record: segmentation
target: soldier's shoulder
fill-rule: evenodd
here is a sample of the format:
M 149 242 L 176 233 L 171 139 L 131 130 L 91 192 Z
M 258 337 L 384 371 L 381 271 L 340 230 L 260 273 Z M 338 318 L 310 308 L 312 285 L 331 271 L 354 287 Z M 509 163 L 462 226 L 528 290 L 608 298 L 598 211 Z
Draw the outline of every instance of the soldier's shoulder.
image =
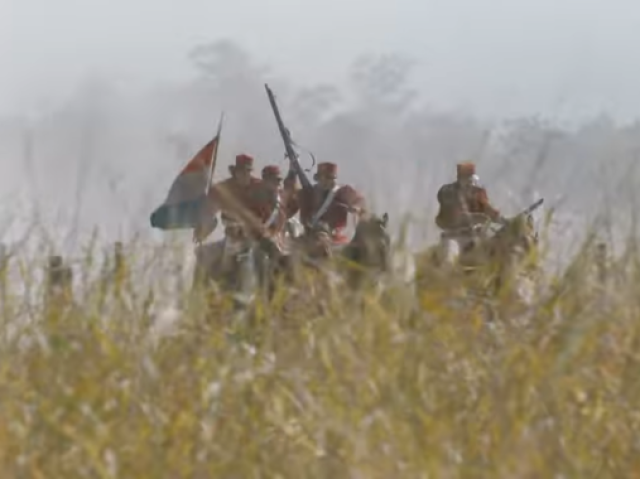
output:
M 336 199 L 343 202 L 348 203 L 363 200 L 363 196 L 356 188 L 348 184 L 340 186 L 336 193 Z
M 439 196 L 452 193 L 456 191 L 457 187 L 456 183 L 447 183 L 443 185 L 438 189 L 438 196 Z
M 227 178 L 225 179 L 213 184 L 212 187 L 215 188 L 227 188 L 231 186 L 233 181 L 232 178 Z
M 358 190 L 353 186 L 349 184 L 344 184 L 339 187 L 336 193 L 338 195 L 351 195 L 355 194 L 359 195 L 360 194 Z
M 259 190 L 262 188 L 263 184 L 262 180 L 258 178 L 252 177 L 249 182 L 247 186 L 249 190 Z
M 220 194 L 221 191 L 227 190 L 229 189 L 229 185 L 228 180 L 223 180 L 212 184 L 210 189 L 209 190 L 209 196 L 214 196 Z

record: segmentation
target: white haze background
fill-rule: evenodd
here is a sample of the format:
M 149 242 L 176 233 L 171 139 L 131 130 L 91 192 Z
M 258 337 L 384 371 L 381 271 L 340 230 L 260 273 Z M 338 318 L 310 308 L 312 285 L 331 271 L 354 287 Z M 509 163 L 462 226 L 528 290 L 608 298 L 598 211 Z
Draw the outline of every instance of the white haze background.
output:
M 64 252 L 75 252 L 80 240 L 97 225 L 104 240 L 126 239 L 135 234 L 160 240 L 166 235 L 149 230 L 148 214 L 162 201 L 173 178 L 186 160 L 212 136 L 221 110 L 226 114 L 217 178 L 224 176 L 235 152 L 254 154 L 260 166 L 277 160 L 284 167 L 282 144 L 263 88 L 265 80 L 275 89 L 284 118 L 298 143 L 313 151 L 318 159 L 339 162 L 342 180 L 364 188 L 379 212 L 390 211 L 396 227 L 408 211 L 416 218 L 412 241 L 435 240 L 432 224 L 437 186 L 453 177 L 456 162 L 475 159 L 492 198 L 506 213 L 515 213 L 540 195 L 559 211 L 553 237 L 570 247 L 571 235 L 596 216 L 615 210 L 621 222 L 633 212 L 640 134 L 640 123 L 634 123 L 640 106 L 640 56 L 633 47 L 640 41 L 640 5 L 629 0 L 445 0 L 369 0 L 237 0 L 230 2 L 195 0 L 0 0 L 0 181 L 4 237 L 15 242 L 36 210 Z

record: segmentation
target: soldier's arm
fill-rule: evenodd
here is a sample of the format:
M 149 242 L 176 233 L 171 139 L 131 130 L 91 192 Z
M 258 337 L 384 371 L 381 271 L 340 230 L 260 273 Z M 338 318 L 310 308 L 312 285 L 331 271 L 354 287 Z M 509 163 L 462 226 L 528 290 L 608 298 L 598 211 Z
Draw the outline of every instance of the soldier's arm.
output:
M 295 190 L 297 191 L 287 192 L 283 195 L 284 203 L 284 207 L 287 219 L 289 219 L 296 215 L 300 211 L 301 194 L 301 190 Z
M 486 189 L 482 188 L 478 188 L 477 193 L 477 197 L 480 204 L 482 208 L 483 213 L 490 217 L 494 221 L 499 221 L 503 220 L 502 216 L 498 210 L 492 206 L 489 200 L 488 195 Z
M 224 182 L 220 183 L 213 191 L 213 200 L 218 210 L 222 210 L 234 217 L 250 225 L 256 221 L 256 216 L 258 216 L 254 210 L 259 206 L 259 201 L 257 201 L 262 186 L 259 180 L 252 182 L 250 189 L 240 190 Z
M 283 187 L 284 191 L 288 193 L 297 191 L 299 189 L 297 176 L 294 170 L 290 168 L 286 176 L 283 181 Z
M 366 216 L 368 214 L 366 202 L 363 195 L 351 186 L 347 185 L 342 188 L 338 200 L 349 208 L 349 210 L 355 214 L 360 217 Z
M 294 169 L 289 169 L 288 173 L 283 182 L 283 193 L 282 197 L 284 201 L 286 214 L 288 219 L 294 216 L 299 212 L 302 190 L 298 184 L 298 179 Z
M 263 225 L 263 219 L 268 218 L 265 202 L 268 195 L 261 180 L 256 180 L 250 187 L 239 194 L 229 196 L 228 206 L 230 211 L 232 211 L 234 216 L 239 219 L 246 229 L 254 233 L 261 234 L 266 231 Z

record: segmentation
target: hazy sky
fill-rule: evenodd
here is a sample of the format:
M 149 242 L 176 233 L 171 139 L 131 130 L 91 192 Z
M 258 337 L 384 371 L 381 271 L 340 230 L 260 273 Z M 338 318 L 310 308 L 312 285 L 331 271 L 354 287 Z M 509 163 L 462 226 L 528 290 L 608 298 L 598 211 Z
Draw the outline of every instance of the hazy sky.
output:
M 414 57 L 419 63 L 416 78 L 425 97 L 434 104 L 455 108 L 468 108 L 478 113 L 504 115 L 535 111 L 573 116 L 605 109 L 621 117 L 635 116 L 640 107 L 640 28 L 640 2 L 634 0 L 245 0 L 0 0 L 0 113 L 13 112 L 51 101 L 72 89 L 82 76 L 92 72 L 103 73 L 125 84 L 144 86 L 149 82 L 189 75 L 185 56 L 190 47 L 199 42 L 227 37 L 246 47 L 255 57 L 303 81 L 321 80 L 342 81 L 347 65 L 359 52 L 398 52 Z

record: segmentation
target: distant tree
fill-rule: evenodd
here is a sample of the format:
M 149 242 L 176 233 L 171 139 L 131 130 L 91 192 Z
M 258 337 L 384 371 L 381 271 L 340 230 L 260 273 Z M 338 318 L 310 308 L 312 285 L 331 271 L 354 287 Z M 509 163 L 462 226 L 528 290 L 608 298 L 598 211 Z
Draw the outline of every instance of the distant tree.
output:
M 331 115 L 335 113 L 336 108 L 343 99 L 342 95 L 337 87 L 326 84 L 321 84 L 313 87 L 303 88 L 296 93 L 291 102 L 291 108 L 295 115 L 296 124 L 300 125 L 306 130 L 312 130 L 331 118 Z
M 191 50 L 189 57 L 202 78 L 211 82 L 213 87 L 224 88 L 226 82 L 242 80 L 253 83 L 265 76 L 268 72 L 267 67 L 255 65 L 249 54 L 236 44 L 228 40 L 223 40 L 199 45 Z
M 417 98 L 417 93 L 410 85 L 410 74 L 415 64 L 413 60 L 398 54 L 387 54 L 378 56 L 370 55 L 360 56 L 352 65 L 350 71 L 350 80 L 360 107 L 382 109 L 389 113 L 398 114 L 404 113 Z
M 279 141 L 263 84 L 268 82 L 278 96 L 279 102 L 283 105 L 287 91 L 286 84 L 276 78 L 270 78 L 270 69 L 253 61 L 248 53 L 239 46 L 227 39 L 197 46 L 191 51 L 190 57 L 198 74 L 195 84 L 190 90 L 191 107 L 200 111 L 199 118 L 207 118 L 210 123 L 222 109 L 226 112 L 224 144 L 235 149 L 250 150 L 255 153 L 269 151 L 275 149 Z
M 38 163 L 37 167 L 49 172 L 50 177 L 56 177 L 60 181 L 58 189 L 76 174 L 76 201 L 80 201 L 78 196 L 86 186 L 89 173 L 97 163 L 111 158 L 118 147 L 118 142 L 113 140 L 116 133 L 119 113 L 121 108 L 117 91 L 109 81 L 98 77 L 93 77 L 85 80 L 65 103 L 53 110 L 40 121 L 40 142 L 52 142 L 49 146 L 38 144 L 34 146 L 41 151 L 36 159 Z

